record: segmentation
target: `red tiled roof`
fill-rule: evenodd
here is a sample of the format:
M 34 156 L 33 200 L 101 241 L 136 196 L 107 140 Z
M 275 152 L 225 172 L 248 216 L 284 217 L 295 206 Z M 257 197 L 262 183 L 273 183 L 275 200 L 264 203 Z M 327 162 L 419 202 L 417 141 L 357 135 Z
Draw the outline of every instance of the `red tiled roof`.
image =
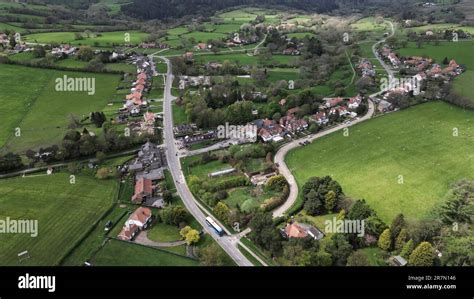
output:
M 129 218 L 129 220 L 134 220 L 138 221 L 145 224 L 152 215 L 152 213 L 151 209 L 143 207 L 139 207 L 134 213 L 133 212 Z
M 289 238 L 304 238 L 308 236 L 308 233 L 301 227 L 298 224 L 294 223 L 292 224 L 287 224 L 287 226 L 285 228 L 285 232 Z
M 142 178 L 141 179 L 137 180 L 135 184 L 135 193 L 132 198 L 133 203 L 134 202 L 140 202 L 144 196 L 148 196 L 152 195 L 153 191 L 152 186 L 152 181 L 148 179 Z

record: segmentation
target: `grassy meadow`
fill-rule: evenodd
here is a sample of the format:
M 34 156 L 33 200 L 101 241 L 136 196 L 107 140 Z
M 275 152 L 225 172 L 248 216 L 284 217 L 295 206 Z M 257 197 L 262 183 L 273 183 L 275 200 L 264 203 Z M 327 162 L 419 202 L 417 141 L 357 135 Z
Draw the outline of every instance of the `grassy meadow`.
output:
M 314 141 L 311 145 L 291 151 L 286 158 L 287 165 L 294 174 L 300 187 L 312 176 L 331 176 L 341 184 L 345 193 L 352 198 L 364 198 L 383 220 L 389 222 L 399 213 L 403 213 L 409 219 L 430 217 L 430 211 L 440 204 L 451 183 L 463 178 L 474 179 L 474 155 L 472 149 L 474 142 L 474 113 L 440 102 L 433 102 L 410 108 L 406 110 L 371 120 L 350 128 L 349 137 L 344 137 L 341 131 Z M 459 128 L 459 137 L 453 137 L 453 128 Z
M 0 114 L 5 121 L 0 130 L 0 145 L 7 145 L 7 150 L 22 151 L 50 145 L 62 140 L 64 134 L 68 129 L 71 113 L 81 119 L 93 111 L 101 111 L 107 104 L 113 95 L 120 79 L 120 75 L 98 74 L 75 72 L 61 72 L 53 70 L 45 70 L 12 65 L 3 65 L 0 71 L 0 88 L 4 91 L 0 96 L 0 103 L 10 109 L 2 109 Z M 95 78 L 95 94 L 89 96 L 87 92 L 64 92 L 56 91 L 56 79 L 65 75 L 72 78 Z M 21 137 L 15 137 L 13 131 L 17 127 L 21 129 Z M 27 81 L 29 88 L 24 88 Z
M 92 177 L 84 175 L 76 175 L 76 184 L 70 184 L 69 174 L 63 173 L 57 173 L 50 176 L 39 174 L 28 176 L 24 178 L 20 177 L 0 181 L 0 219 L 6 218 L 38 221 L 38 236 L 34 238 L 24 234 L 0 234 L 0 265 L 5 266 L 46 266 L 57 265 L 61 259 L 86 233 L 100 217 L 104 213 L 110 208 L 118 186 L 114 180 L 106 181 L 98 181 Z M 26 250 L 29 252 L 31 258 L 19 263 L 17 254 Z

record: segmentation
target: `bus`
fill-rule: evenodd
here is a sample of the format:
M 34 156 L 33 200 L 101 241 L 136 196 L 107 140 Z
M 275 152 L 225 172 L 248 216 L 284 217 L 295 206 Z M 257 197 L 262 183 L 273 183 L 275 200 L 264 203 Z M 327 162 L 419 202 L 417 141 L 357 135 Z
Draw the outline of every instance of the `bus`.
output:
M 215 222 L 211 217 L 207 217 L 206 219 L 206 223 L 220 236 L 223 236 L 224 234 L 224 230 L 218 225 Z

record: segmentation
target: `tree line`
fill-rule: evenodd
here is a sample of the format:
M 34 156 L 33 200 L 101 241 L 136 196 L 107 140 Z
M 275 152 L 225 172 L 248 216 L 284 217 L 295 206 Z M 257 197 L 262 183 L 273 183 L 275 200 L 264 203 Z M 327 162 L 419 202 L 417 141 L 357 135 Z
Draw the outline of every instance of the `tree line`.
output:
M 220 1 L 203 0 L 134 0 L 131 4 L 121 6 L 121 10 L 124 14 L 145 19 L 153 19 L 168 20 L 183 17 L 189 15 L 211 16 L 217 11 L 239 6 L 254 6 L 258 5 L 275 6 L 281 6 L 309 11 L 313 11 L 321 13 L 328 12 L 338 8 L 337 3 L 333 0 L 301 0 L 297 1 L 285 0 L 227 0 Z

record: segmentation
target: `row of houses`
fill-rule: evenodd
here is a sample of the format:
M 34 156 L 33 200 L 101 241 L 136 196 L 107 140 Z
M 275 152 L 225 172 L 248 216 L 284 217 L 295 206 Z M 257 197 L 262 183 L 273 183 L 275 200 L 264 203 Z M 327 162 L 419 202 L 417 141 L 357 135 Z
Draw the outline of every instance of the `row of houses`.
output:
M 146 56 L 133 56 L 131 61 L 137 68 L 137 74 L 136 78 L 132 83 L 132 85 L 130 89 L 130 93 L 126 97 L 124 106 L 119 110 L 119 114 L 123 115 L 127 115 L 136 116 L 140 115 L 141 111 L 148 108 L 148 101 L 144 98 L 143 94 L 149 91 L 151 83 L 152 76 L 156 75 L 156 69 L 153 60 Z
M 287 134 L 296 134 L 309 128 L 310 122 L 314 122 L 321 126 L 326 125 L 329 121 L 329 116 L 337 114 L 341 116 L 354 118 L 358 114 L 353 110 L 356 110 L 362 102 L 363 98 L 359 95 L 346 99 L 341 97 L 325 99 L 326 103 L 320 106 L 319 110 L 316 114 L 309 116 L 308 120 L 306 120 L 297 116 L 301 108 L 297 107 L 288 110 L 286 115 L 280 118 L 278 122 L 274 120 L 266 119 L 258 119 L 250 123 L 256 126 L 258 136 L 265 142 L 277 142 L 282 141 Z M 281 100 L 279 105 L 284 105 L 287 101 Z
M 382 93 L 381 97 L 375 99 L 378 105 L 377 108 L 378 112 L 384 113 L 396 108 L 387 100 L 394 95 L 407 95 L 413 92 L 413 95 L 417 95 L 421 93 L 421 85 L 424 80 L 431 78 L 442 78 L 446 82 L 463 73 L 464 68 L 453 59 L 449 63 L 446 67 L 442 67 L 438 64 L 432 64 L 433 59 L 416 56 L 412 56 L 410 57 L 402 58 L 401 62 L 404 67 L 418 73 L 410 78 L 412 80 L 407 80 L 401 84 L 394 86 Z
M 75 55 L 78 49 L 78 48 L 72 46 L 68 44 L 64 44 L 57 47 L 53 48 L 52 47 L 51 54 L 54 56 L 58 58 L 62 58 Z
M 165 49 L 169 48 L 169 45 L 165 43 L 146 42 L 145 42 L 143 42 L 138 45 L 138 48 L 147 49 Z
M 134 193 L 131 198 L 132 203 L 148 206 L 160 208 L 165 205 L 162 195 L 162 191 L 158 183 L 164 179 L 164 170 L 166 167 L 166 156 L 164 150 L 160 147 L 150 142 L 148 142 L 143 145 L 138 154 L 137 158 L 128 164 L 127 167 L 128 172 L 134 175 Z
M 212 85 L 211 78 L 210 76 L 180 76 L 179 79 L 180 88 L 186 88 L 190 86 L 193 87 L 198 87 L 202 86 L 209 87 Z
M 319 109 L 320 111 L 310 117 L 310 120 L 314 121 L 320 125 L 326 125 L 329 121 L 329 116 L 333 115 L 337 115 L 345 117 L 355 118 L 358 114 L 354 111 L 362 104 L 363 99 L 361 95 L 358 95 L 353 97 L 347 98 L 338 97 L 334 98 L 325 98 L 325 104 L 320 106 Z
M 398 67 L 401 63 L 400 59 L 399 58 L 396 53 L 391 50 L 391 48 L 386 45 L 384 46 L 378 51 L 379 55 L 390 62 L 393 66 L 393 67 L 398 68 Z

